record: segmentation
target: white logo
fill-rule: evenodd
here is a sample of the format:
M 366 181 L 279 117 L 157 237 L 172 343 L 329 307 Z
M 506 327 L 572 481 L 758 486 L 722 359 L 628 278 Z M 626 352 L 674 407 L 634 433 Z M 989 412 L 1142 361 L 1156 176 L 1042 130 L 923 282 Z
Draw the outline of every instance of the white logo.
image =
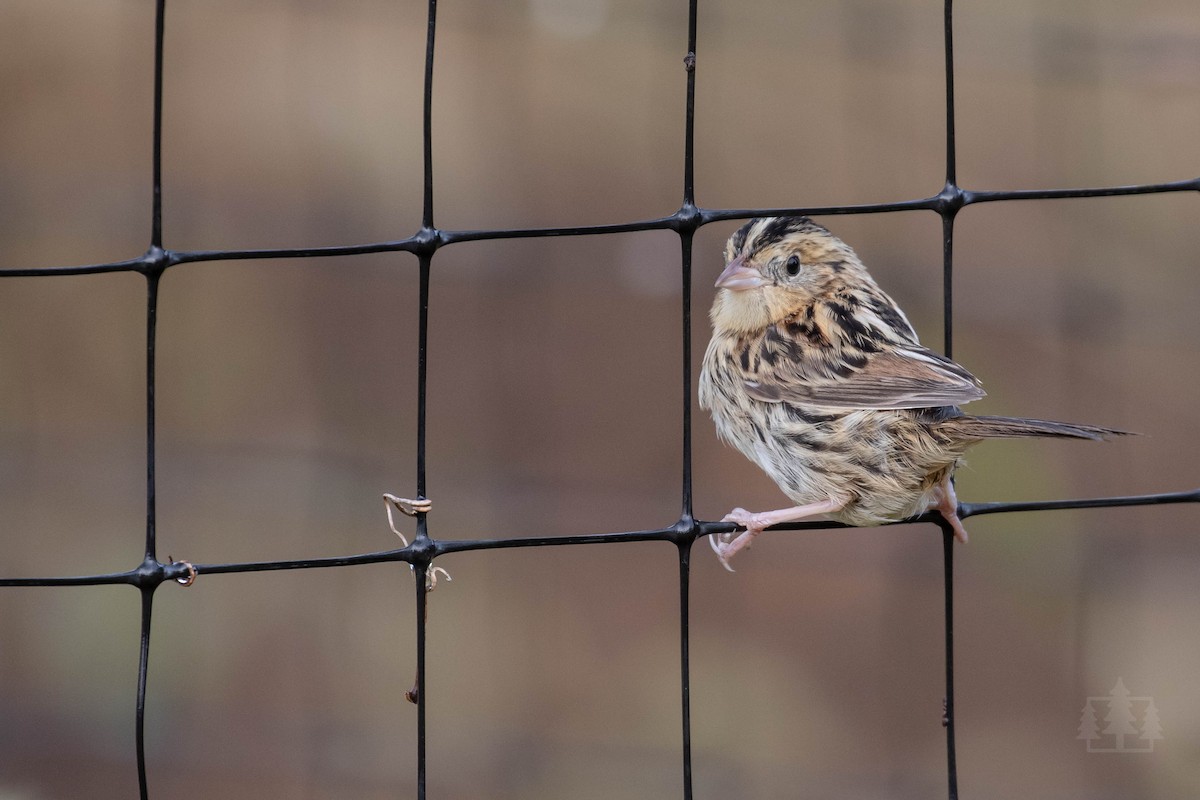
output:
M 1152 696 L 1132 696 L 1119 677 L 1108 696 L 1089 696 L 1082 712 L 1077 739 L 1087 740 L 1087 752 L 1114 752 L 1143 753 L 1152 752 L 1155 741 L 1164 739 L 1158 710 Z

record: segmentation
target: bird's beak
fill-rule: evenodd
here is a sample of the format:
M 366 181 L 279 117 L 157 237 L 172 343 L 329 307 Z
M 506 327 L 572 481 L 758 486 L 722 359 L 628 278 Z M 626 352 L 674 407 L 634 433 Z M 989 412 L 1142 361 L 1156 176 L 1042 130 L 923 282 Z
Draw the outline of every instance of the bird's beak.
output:
M 766 280 L 758 270 L 745 264 L 743 256 L 731 260 L 716 282 L 715 287 L 738 291 L 742 291 L 760 287 L 766 284 Z

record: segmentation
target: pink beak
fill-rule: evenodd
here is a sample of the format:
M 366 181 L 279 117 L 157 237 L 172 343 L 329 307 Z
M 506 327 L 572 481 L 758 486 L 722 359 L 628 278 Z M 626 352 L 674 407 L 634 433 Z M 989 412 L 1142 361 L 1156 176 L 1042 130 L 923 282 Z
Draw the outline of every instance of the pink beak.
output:
M 715 286 L 719 288 L 723 288 L 738 291 L 742 291 L 760 287 L 768 283 L 761 273 L 755 268 L 745 265 L 743 257 L 739 257 L 731 260 L 717 280 Z

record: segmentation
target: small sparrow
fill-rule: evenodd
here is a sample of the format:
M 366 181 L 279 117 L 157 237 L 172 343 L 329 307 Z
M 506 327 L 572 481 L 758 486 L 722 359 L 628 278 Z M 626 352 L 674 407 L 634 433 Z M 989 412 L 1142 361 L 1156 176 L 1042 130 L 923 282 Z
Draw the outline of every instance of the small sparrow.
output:
M 797 506 L 756 514 L 737 507 L 722 519 L 746 530 L 709 538 L 723 566 L 768 526 L 824 514 L 849 525 L 870 526 L 905 519 L 935 508 L 962 542 L 967 540 L 951 478 L 967 447 L 985 438 L 1058 437 L 1100 440 L 1125 432 L 1092 426 L 1019 418 L 967 415 L 958 406 L 985 396 L 978 380 L 960 365 L 920 345 L 915 330 L 893 300 L 879 288 L 852 249 L 825 228 L 805 217 L 753 218 L 731 237 L 725 248 L 726 267 L 715 284 L 718 290 L 710 315 L 714 331 L 705 355 L 699 383 L 699 403 L 713 415 L 718 435 L 763 469 Z

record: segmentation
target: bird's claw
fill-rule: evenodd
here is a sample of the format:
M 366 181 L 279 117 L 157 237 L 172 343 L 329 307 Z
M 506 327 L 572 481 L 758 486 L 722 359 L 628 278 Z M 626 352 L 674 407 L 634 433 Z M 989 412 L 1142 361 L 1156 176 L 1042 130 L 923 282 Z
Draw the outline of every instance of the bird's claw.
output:
M 764 526 L 758 514 L 753 513 L 739 507 L 734 509 L 722 518 L 721 522 L 731 522 L 746 529 L 745 533 L 727 532 L 709 535 L 710 545 L 724 568 L 731 572 L 735 572 L 729 562 L 734 555 L 741 550 L 749 547 L 754 536 L 761 531 Z
M 710 545 L 716 554 L 719 560 L 726 570 L 732 572 L 736 572 L 730 565 L 728 560 L 732 554 L 727 552 L 734 535 L 728 532 L 719 534 L 711 534 L 708 536 Z

